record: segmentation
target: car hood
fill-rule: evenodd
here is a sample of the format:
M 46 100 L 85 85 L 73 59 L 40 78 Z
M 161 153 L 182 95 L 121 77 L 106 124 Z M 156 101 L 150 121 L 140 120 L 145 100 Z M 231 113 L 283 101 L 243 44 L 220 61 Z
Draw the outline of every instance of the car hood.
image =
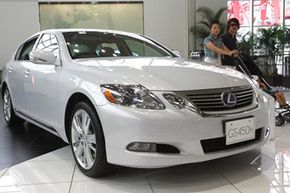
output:
M 81 65 L 83 70 L 93 72 L 91 73 L 97 72 L 98 75 L 102 74 L 103 76 L 101 81 L 104 83 L 129 84 L 140 84 L 151 90 L 165 90 L 169 91 L 172 90 L 176 91 L 185 90 L 219 88 L 249 85 L 249 79 L 241 73 L 235 70 L 229 69 L 231 68 L 218 67 L 214 65 L 208 65 L 203 63 L 199 63 L 189 60 L 178 58 L 153 58 L 133 58 L 93 59 L 83 59 L 75 60 L 75 62 Z

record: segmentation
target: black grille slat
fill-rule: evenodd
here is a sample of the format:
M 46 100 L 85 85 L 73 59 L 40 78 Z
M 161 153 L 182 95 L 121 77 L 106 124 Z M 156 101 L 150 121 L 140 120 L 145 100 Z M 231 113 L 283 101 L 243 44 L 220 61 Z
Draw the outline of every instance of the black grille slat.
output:
M 218 102 L 205 103 L 207 102 L 196 102 L 195 104 L 199 106 L 208 105 L 222 105 L 223 106 L 222 102 L 220 101 L 216 101 Z
M 208 99 L 210 98 L 204 98 L 202 99 L 194 99 L 195 101 L 199 102 L 212 101 L 212 102 L 217 101 L 221 102 L 221 98 L 219 99 L 215 98 L 211 99 L 212 98 Z M 192 98 L 188 98 L 191 100 L 194 100 Z
M 232 91 L 233 93 L 237 93 L 238 92 L 240 94 L 251 93 L 252 90 L 250 89 L 251 90 L 247 89 L 249 90 L 242 90 L 236 91 Z
M 222 105 L 217 105 L 215 106 L 213 105 L 209 106 L 199 106 L 199 108 L 204 109 L 218 108 L 227 108 Z
M 251 100 L 252 96 L 251 99 L 249 96 L 248 98 L 238 99 L 238 103 L 242 102 L 243 101 L 247 101 Z
M 247 93 L 249 94 L 238 95 L 237 98 L 250 97 L 252 97 L 252 93 Z
M 249 104 L 249 101 L 245 101 L 243 102 L 239 102 L 237 106 L 247 104 Z
M 198 95 L 194 96 L 192 95 L 193 96 L 188 95 L 188 98 L 198 99 L 205 98 L 215 98 L 220 97 L 221 93 L 220 94 L 210 95 L 212 94 L 204 95 Z
M 253 100 L 253 90 L 251 86 L 244 86 L 240 87 L 224 88 L 215 89 L 201 90 L 183 91 L 175 92 L 186 98 L 194 104 L 202 111 L 210 112 L 211 111 L 218 111 L 231 110 L 244 107 L 252 104 Z M 227 107 L 223 104 L 221 96 L 223 92 L 230 92 L 235 94 L 237 98 L 237 104 L 233 107 Z
M 246 102 L 251 102 L 252 101 L 252 97 L 250 98 L 251 97 L 247 97 L 249 98 L 237 99 L 238 104 L 241 102 L 248 101 Z
M 234 144 L 228 145 L 226 145 L 226 137 L 215 138 L 211 139 L 201 140 L 201 144 L 204 152 L 205 153 L 215 152 L 229 149 L 237 147 L 239 147 L 253 143 L 261 139 L 262 128 L 258 128 L 260 129 L 256 129 L 255 134 L 255 139 L 250 140 Z

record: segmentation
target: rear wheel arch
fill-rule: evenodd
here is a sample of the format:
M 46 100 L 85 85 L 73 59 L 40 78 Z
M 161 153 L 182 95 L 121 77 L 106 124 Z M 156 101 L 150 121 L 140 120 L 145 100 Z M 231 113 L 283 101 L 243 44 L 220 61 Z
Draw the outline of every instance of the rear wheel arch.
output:
M 22 124 L 24 121 L 24 120 L 16 115 L 14 110 L 13 105 L 12 98 L 8 87 L 6 83 L 4 82 L 2 85 L 2 101 L 3 109 L 4 119 L 9 126 L 14 126 Z

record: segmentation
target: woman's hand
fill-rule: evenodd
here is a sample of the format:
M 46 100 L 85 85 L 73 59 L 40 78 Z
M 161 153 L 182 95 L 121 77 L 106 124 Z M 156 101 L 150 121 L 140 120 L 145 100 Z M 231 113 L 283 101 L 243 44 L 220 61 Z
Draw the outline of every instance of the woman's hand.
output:
M 266 90 L 267 89 L 266 85 L 262 82 L 261 83 L 260 81 L 259 86 L 262 90 Z
M 234 57 L 238 57 L 239 53 L 237 50 L 233 50 L 229 52 L 229 55 Z

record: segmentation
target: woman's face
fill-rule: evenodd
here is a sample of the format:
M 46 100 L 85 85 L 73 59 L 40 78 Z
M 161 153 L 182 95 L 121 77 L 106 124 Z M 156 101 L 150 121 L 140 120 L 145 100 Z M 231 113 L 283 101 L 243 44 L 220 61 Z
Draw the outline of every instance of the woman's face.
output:
M 210 31 L 213 36 L 218 36 L 220 32 L 220 25 L 218 24 L 213 24 Z
M 233 22 L 232 23 L 231 21 L 230 26 L 228 31 L 232 34 L 236 34 L 239 28 L 239 25 L 237 23 Z

